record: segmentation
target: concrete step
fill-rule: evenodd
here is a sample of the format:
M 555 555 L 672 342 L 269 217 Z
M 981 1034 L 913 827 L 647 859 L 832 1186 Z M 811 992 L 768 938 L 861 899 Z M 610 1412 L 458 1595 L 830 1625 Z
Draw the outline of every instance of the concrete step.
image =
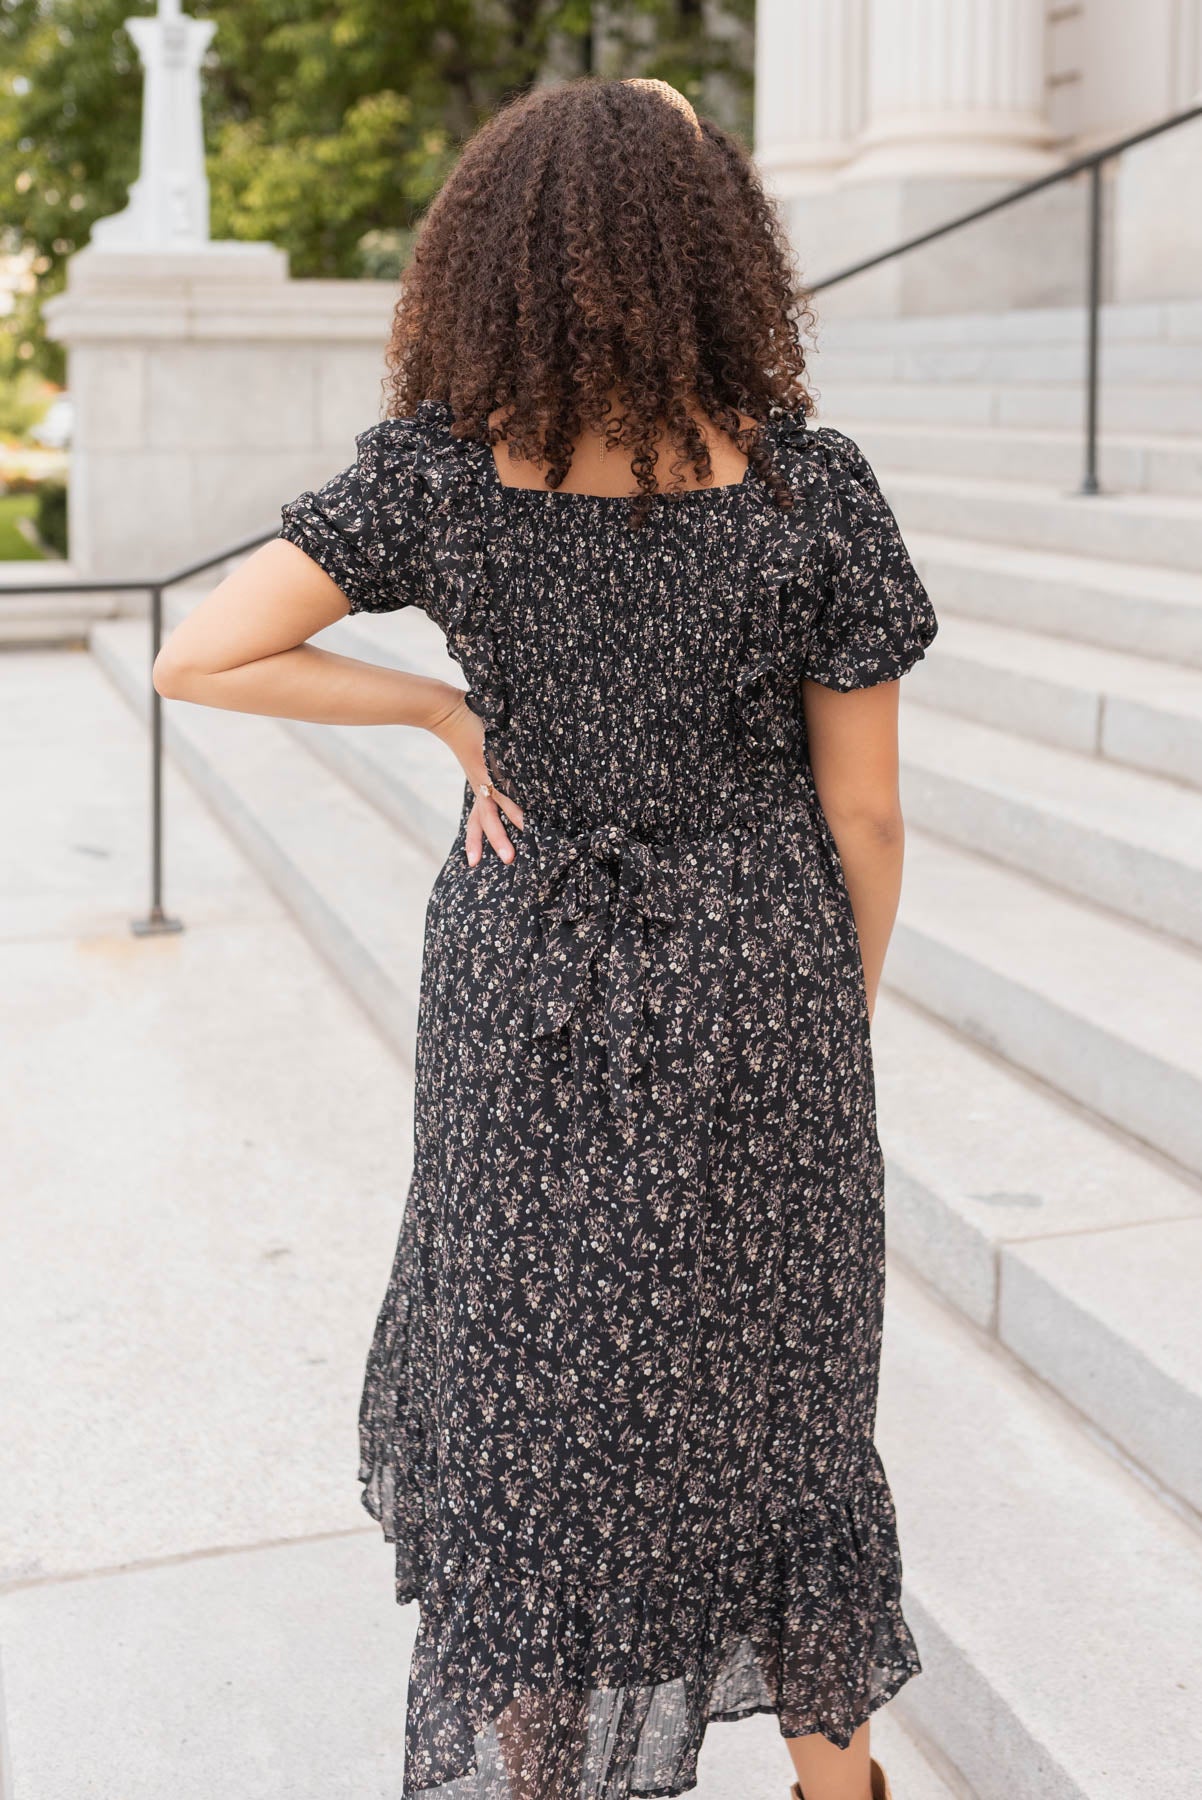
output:
M 428 735 L 391 727 L 341 727 L 289 722 L 287 729 L 331 771 L 439 864 L 447 856 L 456 832 L 464 785 L 462 772 L 442 745 Z
M 1202 1228 L 1202 1187 L 1140 1146 L 887 990 L 874 1016 L 873 1043 L 881 1137 L 887 1160 L 889 1249 L 1083 1413 L 1112 1443 L 1186 1504 L 1202 1514 L 1202 1353 L 1189 1270 L 1197 1265 L 1197 1235 Z
M 851 346 L 830 333 L 821 341 L 811 366 L 820 389 L 826 393 L 848 384 L 895 382 L 906 384 L 990 384 L 1002 388 L 1039 382 L 1067 385 L 1084 381 L 1086 362 L 1084 340 L 1062 344 L 899 344 L 883 338 L 876 343 Z M 1202 386 L 1202 343 L 1111 342 L 1102 344 L 1101 373 L 1104 393 L 1110 382 L 1120 385 L 1144 384 L 1153 389 L 1168 385 Z
M 1122 563 L 1142 563 L 1196 574 L 1202 567 L 1202 501 L 1182 496 L 1131 494 L 1085 497 L 1026 482 L 997 482 L 965 477 L 929 476 L 903 471 L 877 471 L 903 530 L 941 534 Z
M 1059 382 L 1017 381 L 1013 383 L 855 380 L 824 374 L 820 366 L 815 369 L 816 396 L 822 422 L 846 425 L 854 437 L 856 421 L 910 421 L 918 425 L 951 424 L 1030 429 L 1084 430 L 1085 388 L 1081 378 Z M 1202 384 L 1169 384 L 1127 383 L 1105 380 L 1099 404 L 1103 432 L 1196 435 L 1202 412 Z
M 412 1066 L 426 903 L 437 867 L 428 852 L 398 830 L 310 754 L 281 722 L 167 701 L 164 729 L 169 752 L 392 1044 Z M 135 620 L 97 624 L 91 635 L 92 652 L 128 701 L 141 713 L 148 707 L 149 693 L 145 625 Z
M 917 705 L 903 709 L 901 735 L 904 805 L 907 819 L 931 833 L 991 857 L 1202 949 L 1202 794 L 1163 779 Z
M 924 1674 L 902 1689 L 894 1707 L 942 1748 L 982 1800 L 1129 1800 L 1130 1795 L 1183 1796 L 1193 1793 L 1202 1759 L 1202 1540 L 1086 1433 L 1067 1409 L 893 1263 L 888 1282 L 878 1441 L 897 1504 L 905 1573 L 904 1603 L 924 1660 Z
M 384 727 L 337 727 L 283 719 L 279 723 L 333 773 L 440 864 L 445 857 L 456 832 L 463 789 L 462 772 L 443 747 L 425 733 Z M 413 607 L 392 614 L 359 616 L 341 621 L 314 636 L 313 642 L 332 652 L 435 676 L 464 686 L 462 673 L 446 652 L 443 634 L 428 616 Z M 179 592 L 167 597 L 165 613 L 168 626 L 173 628 L 202 594 Z
M 1000 1299 L 1000 1336 L 1028 1366 L 1035 1368 L 1090 1420 L 1106 1423 L 1125 1448 L 1198 1512 L 1202 1507 L 1202 1346 L 1198 1330 L 1196 1272 L 1202 1264 L 1202 1215 L 1107 1233 L 1090 1233 L 1011 1248 L 1004 1257 Z
M 288 721 L 285 727 L 327 767 L 398 829 L 408 834 L 438 865 L 447 855 L 457 830 L 464 785 L 462 771 L 444 747 L 427 733 L 384 727 L 338 727 Z M 462 671 L 447 655 L 441 630 L 418 609 L 402 609 L 400 613 L 341 621 L 313 640 L 342 654 L 426 674 L 464 686 Z
M 1202 959 L 1197 952 L 995 862 L 911 829 L 899 921 L 888 953 L 891 986 L 956 1029 L 1197 1173 L 1202 1169 Z
M 1038 308 L 1014 308 L 998 312 L 978 311 L 956 314 L 918 314 L 896 318 L 838 316 L 822 325 L 822 342 L 840 351 L 879 347 L 883 343 L 896 347 L 987 347 L 1084 345 L 1086 320 L 1083 306 Z M 1106 343 L 1202 343 L 1202 300 L 1170 302 L 1112 303 L 1101 308 L 1101 336 Z
M 345 654 L 381 662 L 463 685 L 464 678 L 459 666 L 448 654 L 443 633 L 430 617 L 419 609 L 413 607 L 379 615 L 361 614 L 342 620 L 320 635 L 319 642 Z
M 1067 492 L 1080 482 L 1084 460 L 1081 430 L 1053 430 L 905 423 L 863 420 L 849 423 L 848 430 L 874 465 L 918 473 L 1038 482 Z M 1148 492 L 1202 496 L 1202 437 L 1129 433 L 1108 435 L 1101 444 L 1100 470 L 1103 487 L 1120 492 Z
M 115 616 L 118 612 L 117 597 L 110 595 L 5 595 L 0 591 L 0 648 L 56 647 L 86 644 L 91 625 L 98 620 Z M 6 577 L 0 569 L 0 590 L 5 586 Z
M 1202 669 L 1202 577 L 1179 570 L 1032 549 L 984 541 L 908 529 L 907 543 L 940 611 L 1163 661 Z
M 912 672 L 908 685 L 909 696 L 927 706 L 1016 732 L 1027 738 L 1202 787 L 1202 672 L 1147 658 L 1098 649 L 1002 625 L 945 614 L 935 648 Z

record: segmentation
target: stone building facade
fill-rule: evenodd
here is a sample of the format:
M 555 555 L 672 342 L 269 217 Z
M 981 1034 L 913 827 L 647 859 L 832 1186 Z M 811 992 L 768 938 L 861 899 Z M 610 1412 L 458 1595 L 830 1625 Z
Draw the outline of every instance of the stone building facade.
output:
M 768 179 L 787 210 L 805 273 L 816 279 L 1090 150 L 1194 104 L 1202 94 L 1202 0 L 937 0 L 758 0 L 756 51 L 756 150 Z M 1080 297 L 1084 210 L 1081 183 L 1052 190 L 942 246 L 852 284 L 840 294 L 840 308 L 880 313 L 1064 302 Z M 1195 124 L 1131 153 L 1108 168 L 1109 288 L 1115 299 L 1155 298 L 1202 294 L 1202 127 Z M 1193 189 L 1192 222 L 1183 221 L 1182 196 Z

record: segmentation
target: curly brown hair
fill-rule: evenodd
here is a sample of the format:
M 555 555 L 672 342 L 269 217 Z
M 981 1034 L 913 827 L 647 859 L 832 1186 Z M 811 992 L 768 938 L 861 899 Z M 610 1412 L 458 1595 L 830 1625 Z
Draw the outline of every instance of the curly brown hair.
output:
M 514 455 L 544 467 L 548 489 L 564 482 L 578 435 L 590 428 L 627 449 L 637 484 L 635 514 L 645 518 L 652 495 L 681 488 L 688 468 L 701 485 L 714 478 L 709 449 L 694 415 L 695 406 L 739 447 L 781 507 L 792 504 L 791 489 L 775 468 L 762 425 L 779 411 L 810 413 L 803 340 L 812 322 L 780 221 L 742 144 L 709 120 L 693 121 L 654 92 L 624 82 L 586 78 L 532 92 L 505 107 L 473 135 L 425 218 L 398 302 L 388 351 L 387 406 L 390 416 L 411 416 L 423 400 L 449 405 L 456 435 L 492 444 L 507 441 Z M 666 436 L 674 450 L 669 483 L 660 487 L 656 446 Z

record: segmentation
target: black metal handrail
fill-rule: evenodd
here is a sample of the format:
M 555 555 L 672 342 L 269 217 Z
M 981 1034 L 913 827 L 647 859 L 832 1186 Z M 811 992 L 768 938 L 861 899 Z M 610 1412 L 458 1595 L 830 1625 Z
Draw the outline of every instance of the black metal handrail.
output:
M 52 582 L 28 582 L 0 587 L 0 597 L 148 592 L 150 596 L 150 663 L 151 669 L 162 645 L 163 595 L 167 590 L 250 552 L 279 534 L 272 529 L 161 577 L 136 580 L 67 580 Z M 163 899 L 163 755 L 162 698 L 150 680 L 151 731 L 150 738 L 151 813 L 150 900 L 147 913 L 130 922 L 134 935 L 149 936 L 181 931 L 181 921 L 166 914 Z
M 1097 468 L 1099 357 L 1099 319 L 1101 303 L 1101 254 L 1103 221 L 1101 173 L 1104 164 L 1129 149 L 1202 116 L 1201 103 L 1100 148 L 932 228 L 809 285 L 811 294 L 823 291 L 931 243 L 1044 190 L 1083 173 L 1089 174 L 1089 263 L 1086 300 L 1087 326 L 1085 461 L 1081 494 L 1096 495 L 1099 491 Z M 0 588 L 0 596 L 145 592 L 151 596 L 151 667 L 162 644 L 163 592 L 255 549 L 279 534 L 273 529 L 157 579 L 45 582 L 18 584 Z M 151 681 L 151 895 L 147 914 L 131 922 L 136 935 L 156 935 L 182 929 L 180 920 L 168 916 L 163 905 L 163 756 L 162 699 Z
M 821 292 L 894 260 L 1083 173 L 1088 174 L 1088 261 L 1086 293 L 1085 443 L 1081 495 L 1098 495 L 1099 367 L 1103 219 L 1102 166 L 1132 148 L 1202 117 L 1202 102 L 1083 155 L 1045 175 L 1018 186 L 947 221 L 809 284 L 809 293 Z

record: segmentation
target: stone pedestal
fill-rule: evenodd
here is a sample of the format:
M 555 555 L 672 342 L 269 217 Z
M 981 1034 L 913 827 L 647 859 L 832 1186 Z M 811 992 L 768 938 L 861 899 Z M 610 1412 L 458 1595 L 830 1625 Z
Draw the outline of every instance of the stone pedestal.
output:
M 818 318 L 1003 311 L 1013 307 L 1080 305 L 1085 291 L 1086 197 L 1081 183 L 1060 185 L 816 296 Z M 806 281 L 816 281 L 950 219 L 1015 185 L 1010 182 L 899 178 L 843 184 L 785 202 L 784 214 Z
M 285 253 L 267 245 L 228 243 L 183 252 L 82 250 L 70 263 L 67 290 L 46 307 L 50 331 L 68 350 L 68 383 L 77 408 L 69 501 L 71 563 L 80 575 L 95 578 L 158 575 L 278 524 L 280 505 L 353 459 L 355 433 L 382 416 L 383 353 L 396 294 L 394 282 L 289 280 Z

